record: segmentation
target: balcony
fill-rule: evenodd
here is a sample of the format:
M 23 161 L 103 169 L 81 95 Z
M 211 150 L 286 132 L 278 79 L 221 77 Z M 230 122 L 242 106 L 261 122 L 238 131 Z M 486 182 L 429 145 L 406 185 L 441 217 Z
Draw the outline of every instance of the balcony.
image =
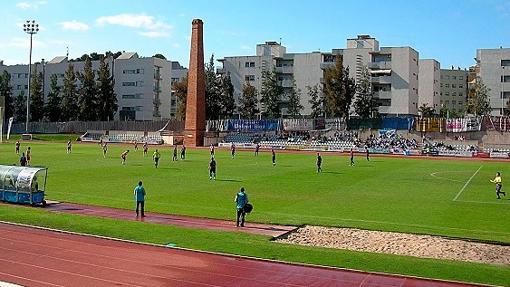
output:
M 380 61 L 378 62 L 372 62 L 368 63 L 368 68 L 372 70 L 391 70 L 391 61 Z
M 380 99 L 391 99 L 392 93 L 391 95 L 391 91 L 377 91 L 379 92 L 374 92 L 374 97 Z
M 377 84 L 391 84 L 391 77 L 389 76 L 376 76 L 372 75 L 371 80 L 372 83 Z
M 280 74 L 293 74 L 293 66 L 282 66 L 280 67 L 276 67 L 276 72 Z
M 320 64 L 320 68 L 323 70 L 325 70 L 335 66 L 335 62 L 324 62 Z

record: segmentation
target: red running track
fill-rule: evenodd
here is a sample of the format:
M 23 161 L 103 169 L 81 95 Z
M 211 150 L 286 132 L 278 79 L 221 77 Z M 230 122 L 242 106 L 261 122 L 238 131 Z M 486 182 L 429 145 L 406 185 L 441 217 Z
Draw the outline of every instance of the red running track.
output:
M 263 286 L 267 287 L 278 286 L 309 286 L 313 287 L 326 286 L 367 287 L 456 287 L 472 285 L 366 273 L 353 271 L 287 264 L 251 259 L 139 244 L 19 226 L 7 224 L 0 224 L 0 281 L 30 286 L 188 286 Z

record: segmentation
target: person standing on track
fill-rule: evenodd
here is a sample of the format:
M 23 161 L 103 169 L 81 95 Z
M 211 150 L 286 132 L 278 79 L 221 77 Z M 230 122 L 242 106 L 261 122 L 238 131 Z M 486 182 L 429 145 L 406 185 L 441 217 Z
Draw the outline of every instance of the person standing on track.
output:
M 125 165 L 128 153 L 129 153 L 129 150 L 124 151 L 121 155 L 122 165 Z
M 352 147 L 350 150 L 350 166 L 354 166 L 355 165 L 354 160 L 354 152 Z
M 67 154 L 70 154 L 72 150 L 72 144 L 71 140 L 68 140 L 67 145 Z
M 212 180 L 216 180 L 216 164 L 217 166 L 214 156 L 212 156 L 209 165 L 209 179 Z
M 142 181 L 139 181 L 138 185 L 136 186 L 134 190 L 134 194 L 136 202 L 136 216 L 138 217 L 140 211 L 141 217 L 145 217 L 144 210 L 146 192 L 143 186 L 142 185 Z
M 245 206 L 248 202 L 248 197 L 243 186 L 240 190 L 236 195 L 234 201 L 236 205 L 236 226 L 239 227 L 239 226 L 244 227 L 246 211 L 245 213 Z
M 18 156 L 20 152 L 20 144 L 19 139 L 17 142 L 16 140 L 15 147 L 15 152 Z
M 258 142 L 255 147 L 255 156 L 258 156 L 260 147 L 260 145 Z
M 317 163 L 316 161 L 317 167 L 317 173 L 318 173 L 322 172 L 322 167 L 321 169 L 322 162 L 322 158 L 319 152 L 317 154 Z
M 232 143 L 231 146 L 231 153 L 232 159 L 234 159 L 236 151 L 236 147 L 234 143 Z
M 148 144 L 146 141 L 143 146 L 143 152 L 145 158 L 148 154 Z
M 153 154 L 153 159 L 155 167 L 158 168 L 159 164 L 159 160 L 161 155 L 158 150 L 157 148 Z
M 272 155 L 272 162 L 273 168 L 276 164 L 276 154 L 274 148 L 271 149 Z
M 494 180 L 490 180 L 491 182 L 496 184 L 496 193 L 497 199 L 501 199 L 500 194 L 501 194 L 504 196 L 506 196 L 506 193 L 501 191 L 502 185 L 502 181 L 500 172 L 497 172 L 495 177 Z

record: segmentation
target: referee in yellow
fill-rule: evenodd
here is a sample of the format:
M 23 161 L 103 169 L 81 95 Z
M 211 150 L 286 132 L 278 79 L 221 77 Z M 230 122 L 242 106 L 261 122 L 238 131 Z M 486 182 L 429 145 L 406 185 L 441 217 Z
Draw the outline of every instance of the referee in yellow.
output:
M 496 191 L 497 199 L 501 199 L 500 194 L 503 194 L 501 195 L 506 196 L 506 193 L 501 191 L 502 185 L 502 181 L 500 172 L 497 172 L 495 177 L 494 180 L 490 180 L 491 182 L 496 184 Z
M 159 160 L 161 155 L 158 150 L 157 148 L 153 154 L 153 159 L 155 167 L 158 168 L 159 162 Z

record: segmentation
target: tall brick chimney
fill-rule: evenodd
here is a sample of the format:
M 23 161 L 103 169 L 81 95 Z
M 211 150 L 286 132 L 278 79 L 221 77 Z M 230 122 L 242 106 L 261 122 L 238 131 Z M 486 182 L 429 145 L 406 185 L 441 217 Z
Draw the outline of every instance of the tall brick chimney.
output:
M 205 129 L 205 78 L 204 61 L 203 38 L 203 22 L 199 19 L 194 19 L 192 22 L 192 26 L 191 45 L 188 78 L 188 84 L 186 110 L 185 128 L 184 135 L 184 145 L 192 147 L 203 146 L 203 140 Z

